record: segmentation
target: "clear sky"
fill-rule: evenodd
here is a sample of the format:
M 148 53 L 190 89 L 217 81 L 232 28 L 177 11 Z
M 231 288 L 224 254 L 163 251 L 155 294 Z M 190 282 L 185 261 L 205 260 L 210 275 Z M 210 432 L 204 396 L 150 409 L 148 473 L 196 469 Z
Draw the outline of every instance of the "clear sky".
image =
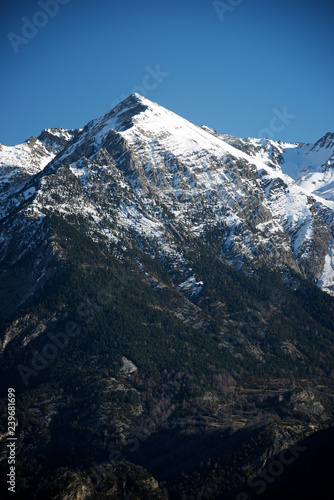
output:
M 120 100 L 135 91 L 199 125 L 205 124 L 219 131 L 240 137 L 267 136 L 292 142 L 313 142 L 329 131 L 334 132 L 334 66 L 333 62 L 334 34 L 334 0 L 219 0 L 146 0 L 8 0 L 1 3 L 0 26 L 0 52 L 1 64 L 0 93 L 0 143 L 10 145 L 21 142 L 49 127 L 82 128 L 88 121 L 105 113 Z

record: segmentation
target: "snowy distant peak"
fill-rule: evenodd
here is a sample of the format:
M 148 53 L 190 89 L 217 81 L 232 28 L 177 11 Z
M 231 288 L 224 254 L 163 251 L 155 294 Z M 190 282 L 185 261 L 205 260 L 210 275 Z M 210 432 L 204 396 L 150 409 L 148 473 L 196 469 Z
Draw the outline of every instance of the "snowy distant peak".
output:
M 328 133 L 324 136 L 314 143 L 289 143 L 267 139 L 249 138 L 241 139 L 223 134 L 214 133 L 215 136 L 220 137 L 226 142 L 247 154 L 256 160 L 263 163 L 277 172 L 281 172 L 290 177 L 307 193 L 320 197 L 327 201 L 334 201 L 334 133 Z
M 334 133 L 327 132 L 326 134 L 313 145 L 311 149 L 322 148 L 333 148 L 334 150 Z
M 73 129 L 69 130 L 64 128 L 47 128 L 49 129 L 44 129 L 37 139 L 39 140 L 48 151 L 56 154 L 58 153 L 67 146 L 69 142 L 70 142 L 77 137 L 81 129 Z
M 33 175 L 43 169 L 48 162 L 51 161 L 54 155 L 48 151 L 44 145 L 35 137 L 30 137 L 26 142 L 11 147 L 5 146 L 0 146 L 0 175 L 1 179 L 15 177 L 19 174 L 26 175 Z
M 48 163 L 73 140 L 78 136 L 80 130 L 68 130 L 64 128 L 50 128 L 42 131 L 38 138 L 32 136 L 23 143 L 12 146 L 8 146 L 0 145 L 0 183 L 4 185 L 14 180 L 24 179 L 36 174 L 45 168 Z

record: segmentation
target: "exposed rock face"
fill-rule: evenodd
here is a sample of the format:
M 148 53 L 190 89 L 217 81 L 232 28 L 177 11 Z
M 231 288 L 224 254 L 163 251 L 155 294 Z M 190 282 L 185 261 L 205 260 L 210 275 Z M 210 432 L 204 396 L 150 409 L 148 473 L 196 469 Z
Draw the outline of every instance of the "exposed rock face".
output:
M 319 418 L 321 419 L 326 418 L 326 414 L 325 409 L 321 403 L 317 401 L 314 395 L 311 391 L 307 390 L 300 390 L 292 393 L 290 399 L 290 403 L 292 407 L 294 412 L 304 414 L 312 418 Z
M 137 371 L 137 367 L 131 361 L 125 357 L 122 358 L 122 362 L 121 373 L 124 375 L 130 375 L 135 372 Z
M 96 465 L 89 470 L 75 471 L 67 469 L 60 469 L 57 474 L 52 476 L 46 481 L 40 483 L 37 487 L 35 493 L 37 499 L 48 498 L 52 498 L 55 500 L 88 500 L 94 498 L 111 498 L 120 499 L 128 496 L 129 497 L 144 498 L 148 500 L 167 500 L 166 496 L 160 488 L 158 482 L 148 473 L 139 467 L 126 463 L 115 470 L 110 466 L 100 465 Z M 54 495 L 55 490 L 58 494 Z

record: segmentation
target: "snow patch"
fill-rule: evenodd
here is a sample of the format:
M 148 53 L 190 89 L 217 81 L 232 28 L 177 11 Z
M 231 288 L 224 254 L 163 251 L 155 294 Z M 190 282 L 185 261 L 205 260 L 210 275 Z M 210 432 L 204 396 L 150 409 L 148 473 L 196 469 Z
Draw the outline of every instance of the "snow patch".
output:
M 193 275 L 184 282 L 177 286 L 177 288 L 183 292 L 190 293 L 191 296 L 196 295 L 202 290 L 203 286 L 203 281 L 197 281 L 195 275 Z
M 334 295 L 334 263 L 333 250 L 331 247 L 330 252 L 330 253 L 325 256 L 325 261 L 323 271 L 321 276 L 317 283 L 320 288 L 325 291 L 330 292 Z

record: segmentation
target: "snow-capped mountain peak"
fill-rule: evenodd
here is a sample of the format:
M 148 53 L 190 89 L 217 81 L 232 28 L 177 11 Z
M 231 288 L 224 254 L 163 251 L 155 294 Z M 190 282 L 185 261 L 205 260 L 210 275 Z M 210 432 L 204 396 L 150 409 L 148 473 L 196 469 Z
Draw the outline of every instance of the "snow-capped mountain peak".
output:
M 69 221 L 84 219 L 89 234 L 95 239 L 118 243 L 126 249 L 132 237 L 141 248 L 155 258 L 165 260 L 170 274 L 178 276 L 176 286 L 204 281 L 203 277 L 193 276 L 179 244 L 185 237 L 199 238 L 206 244 L 215 244 L 220 255 L 236 267 L 251 270 L 264 265 L 281 268 L 289 267 L 316 281 L 326 291 L 334 289 L 333 231 L 334 223 L 334 205 L 331 194 L 333 154 L 332 133 L 313 144 L 292 144 L 264 139 L 241 139 L 218 133 L 205 126 L 200 127 L 138 94 L 133 94 L 97 120 L 92 120 L 81 130 L 47 129 L 35 141 L 45 157 L 36 170 L 25 174 L 24 183 L 11 183 L 11 198 L 3 197 L 3 216 L 17 213 L 18 207 L 30 205 L 35 218 L 53 210 Z M 28 143 L 21 148 L 35 151 Z M 2 159 L 8 157 L 6 150 L 2 150 Z

